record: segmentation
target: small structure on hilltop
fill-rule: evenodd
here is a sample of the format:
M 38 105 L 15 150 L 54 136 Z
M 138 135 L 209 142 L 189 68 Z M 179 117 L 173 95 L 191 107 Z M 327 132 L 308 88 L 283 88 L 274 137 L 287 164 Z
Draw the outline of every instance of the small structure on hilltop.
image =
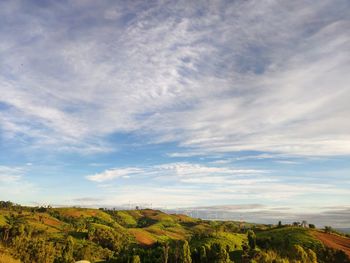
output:
M 308 221 L 304 220 L 300 223 L 301 222 L 293 222 L 293 224 L 291 225 L 299 227 L 308 228 L 309 227 L 307 222 Z
M 308 227 L 307 221 L 305 220 L 303 220 L 301 224 L 301 227 L 306 228 Z

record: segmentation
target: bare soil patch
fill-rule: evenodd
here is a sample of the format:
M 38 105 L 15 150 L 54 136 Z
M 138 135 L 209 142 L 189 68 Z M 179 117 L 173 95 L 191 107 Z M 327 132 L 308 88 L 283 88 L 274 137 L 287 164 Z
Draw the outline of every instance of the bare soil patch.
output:
M 333 234 L 330 234 L 318 231 L 313 231 L 313 235 L 317 238 L 326 246 L 332 248 L 338 249 L 344 251 L 350 258 L 350 238 L 348 238 Z

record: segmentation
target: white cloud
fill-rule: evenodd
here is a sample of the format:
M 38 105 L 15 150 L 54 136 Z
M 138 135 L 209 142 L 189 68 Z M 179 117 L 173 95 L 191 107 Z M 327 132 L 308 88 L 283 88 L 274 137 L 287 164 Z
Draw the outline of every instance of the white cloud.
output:
M 218 167 L 193 163 L 165 163 L 167 164 L 139 167 L 113 168 L 92 176 L 88 176 L 87 179 L 97 182 L 105 195 L 106 205 L 120 205 L 129 201 L 142 203 L 145 199 L 157 206 L 165 206 L 180 207 L 204 204 L 225 204 L 229 202 L 253 202 L 257 200 L 270 203 L 277 202 L 295 206 L 302 204 L 307 200 L 308 204 L 312 203 L 315 197 L 321 195 L 329 201 L 336 200 L 343 200 L 342 205 L 350 193 L 346 185 L 340 187 L 330 180 L 322 182 L 307 181 L 296 178 L 292 180 L 288 177 L 274 174 L 269 171 L 244 168 L 237 169 L 230 167 Z M 118 180 L 115 184 L 113 180 L 126 176 L 131 177 L 127 180 Z M 101 184 L 108 181 L 108 184 Z
M 348 12 L 348 2 L 339 0 L 337 4 L 326 0 L 311 4 L 297 1 L 289 2 L 237 1 L 233 3 L 218 1 L 209 4 L 196 4 L 180 1 L 175 7 L 165 2 L 157 2 L 147 8 L 141 2 L 118 4 L 84 3 L 44 9 L 39 17 L 36 9 L 20 4 L 2 3 L 0 14 L 7 21 L 2 32 L 0 89 L 2 102 L 7 107 L 0 111 L 0 123 L 3 135 L 9 140 L 27 139 L 34 147 L 90 153 L 110 151 L 119 147 L 108 142 L 105 137 L 120 132 L 139 133 L 152 142 L 176 141 L 180 146 L 199 152 L 227 152 L 249 150 L 278 152 L 299 155 L 350 155 L 349 96 L 350 44 Z M 77 28 L 71 27 L 71 21 L 61 20 L 62 16 L 73 17 Z M 27 12 L 21 21 L 16 18 L 22 12 Z M 90 24 L 81 21 L 95 21 Z
M 104 172 L 86 176 L 87 179 L 92 181 L 99 182 L 109 181 L 114 179 L 122 177 L 123 178 L 129 178 L 129 175 L 138 174 L 142 173 L 143 171 L 142 169 L 134 168 L 123 168 L 121 169 L 112 169 L 104 171 Z
M 142 185 L 131 183 L 120 185 L 105 185 L 101 192 L 104 196 L 104 201 L 100 204 L 116 206 L 126 204 L 130 202 L 136 203 L 152 203 L 154 207 L 187 207 L 203 205 L 232 204 L 236 204 L 242 202 L 255 202 L 258 200 L 263 203 L 273 203 L 277 202 L 280 205 L 285 205 L 296 211 L 302 208 L 304 204 L 313 205 L 319 208 L 319 194 L 327 198 L 327 203 L 331 204 L 335 200 L 343 200 L 342 204 L 346 204 L 345 197 L 349 195 L 349 190 L 326 184 L 298 183 L 290 183 L 276 179 L 274 180 L 266 178 L 260 179 L 246 179 L 236 180 L 232 179 L 231 184 L 229 178 L 225 179 L 221 177 L 217 180 L 213 177 L 204 176 L 203 178 L 196 177 L 192 178 L 178 178 L 178 182 L 174 181 L 170 184 L 166 185 L 157 184 L 157 181 L 149 177 Z M 316 201 L 312 196 L 318 196 Z
M 209 166 L 205 165 L 184 162 L 180 163 L 174 163 L 159 165 L 153 167 L 161 172 L 166 172 L 168 171 L 178 176 L 183 177 L 193 177 L 211 175 L 211 176 L 220 175 L 235 175 L 239 174 L 241 175 L 248 174 L 252 175 L 253 174 L 267 173 L 269 171 L 250 169 L 235 169 L 227 167 L 219 167 Z
M 14 167 L 2 166 L 0 164 L 0 182 L 5 183 L 19 181 L 24 173 L 24 171 L 22 168 L 18 167 Z
M 149 178 L 163 179 L 176 178 L 180 178 L 182 182 L 189 182 L 196 178 L 203 179 L 206 177 L 211 177 L 214 181 L 216 177 L 217 182 L 221 182 L 219 178 L 234 176 L 244 176 L 264 174 L 270 172 L 265 170 L 247 169 L 236 169 L 228 167 L 217 167 L 185 162 L 180 162 L 178 163 L 168 163 L 159 165 L 140 167 L 142 168 L 136 167 L 118 168 L 108 169 L 100 173 L 86 176 L 87 179 L 92 181 L 101 182 L 107 181 L 119 178 L 129 178 L 133 176 L 141 176 Z M 204 179 L 201 183 L 205 183 Z
M 227 185 L 237 185 L 241 186 L 248 185 L 252 185 L 262 183 L 268 183 L 272 182 L 277 181 L 277 179 L 267 178 L 237 179 L 218 176 L 201 176 L 203 177 L 186 178 L 182 178 L 180 181 L 184 183 L 201 184 L 206 184 Z
M 26 168 L 15 166 L 8 166 L 0 165 L 0 200 L 9 200 L 11 197 L 11 201 L 16 202 L 19 200 L 24 200 L 28 201 L 37 190 L 37 188 L 34 184 L 29 182 L 25 176 L 26 172 Z

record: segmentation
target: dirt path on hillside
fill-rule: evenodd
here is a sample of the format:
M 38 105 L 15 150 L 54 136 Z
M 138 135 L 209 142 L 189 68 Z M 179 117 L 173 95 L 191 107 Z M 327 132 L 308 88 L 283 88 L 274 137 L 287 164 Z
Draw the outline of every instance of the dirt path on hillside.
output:
M 313 233 L 312 234 L 322 242 L 323 242 L 325 246 L 332 248 L 338 249 L 344 251 L 350 258 L 350 238 L 348 238 L 332 234 L 328 234 L 323 232 L 317 231 L 313 231 Z

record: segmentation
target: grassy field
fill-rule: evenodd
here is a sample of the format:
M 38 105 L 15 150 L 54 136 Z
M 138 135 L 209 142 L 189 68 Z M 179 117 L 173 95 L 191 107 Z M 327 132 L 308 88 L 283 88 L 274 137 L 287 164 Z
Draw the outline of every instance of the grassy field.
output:
M 129 234 L 137 242 L 144 245 L 148 245 L 158 241 L 160 242 L 172 239 L 187 239 L 199 233 L 211 233 L 210 237 L 204 238 L 199 242 L 203 244 L 210 244 L 216 242 L 226 245 L 240 247 L 246 240 L 245 234 L 232 233 L 221 230 L 215 231 L 215 225 L 227 225 L 227 222 L 222 222 L 204 221 L 183 215 L 175 215 L 167 214 L 157 210 L 146 209 L 142 210 L 109 211 L 108 213 L 104 211 L 96 209 L 74 208 L 52 208 L 48 211 L 34 214 L 27 212 L 21 214 L 26 217 L 27 222 L 36 228 L 52 234 L 56 234 L 61 232 L 67 227 L 67 223 L 64 222 L 64 218 L 91 218 L 95 221 L 94 226 L 97 228 L 103 228 L 107 229 L 114 228 Z M 277 243 L 283 242 L 287 236 L 291 244 L 302 244 L 303 246 L 312 248 L 321 245 L 306 229 L 289 227 L 283 227 L 257 232 L 257 239 L 265 238 Z M 5 225 L 5 215 L 9 215 L 9 211 L 0 211 L 0 225 Z M 235 222 L 230 222 L 231 225 L 239 225 Z
M 157 237 L 153 235 L 147 231 L 143 229 L 136 228 L 132 228 L 128 230 L 135 238 L 138 243 L 142 245 L 148 246 L 153 244 L 158 241 L 161 241 L 161 239 L 159 236 Z
M 112 216 L 107 213 L 106 213 L 103 211 L 95 209 L 77 208 L 55 208 L 54 210 L 59 212 L 61 215 L 70 217 L 69 216 L 77 218 L 80 217 L 86 218 L 91 217 L 96 217 L 104 221 L 109 222 L 114 222 Z
M 2 254 L 0 251 L 0 263 L 20 263 L 20 261 L 13 258 L 11 255 L 7 254 Z
M 0 245 L 0 263 L 20 263 L 20 261 L 13 258 L 7 250 Z
M 128 227 L 136 227 L 137 225 L 137 220 L 139 217 L 140 216 L 135 217 L 131 214 L 136 214 L 128 211 L 116 211 L 114 214 L 117 221 L 117 222 L 123 226 Z
M 5 217 L 5 215 L 4 214 L 0 214 L 0 226 L 2 226 L 6 224 Z
M 70 218 L 90 218 L 94 220 L 93 227 L 108 229 L 114 228 L 121 232 L 127 233 L 135 242 L 144 245 L 151 245 L 157 242 L 164 242 L 170 240 L 181 240 L 188 239 L 193 235 L 200 232 L 213 232 L 211 224 L 209 222 L 189 217 L 185 215 L 175 215 L 167 214 L 157 210 L 146 209 L 142 210 L 109 211 L 108 213 L 104 211 L 96 209 L 74 208 L 50 208 L 48 211 L 39 213 L 21 212 L 21 215 L 25 217 L 28 223 L 37 229 L 44 231 L 48 234 L 55 238 L 60 238 L 68 225 L 65 221 Z M 210 244 L 219 241 L 224 245 L 230 245 L 240 247 L 245 235 L 224 233 L 222 232 L 216 237 L 203 240 L 203 244 Z M 9 215 L 9 211 L 0 211 L 0 225 L 5 225 L 5 215 Z M 84 237 L 86 234 L 71 233 L 74 238 Z M 16 210 L 10 213 L 16 214 Z
M 283 244 L 290 246 L 297 244 L 307 248 L 314 249 L 318 249 L 322 247 L 322 243 L 312 235 L 309 229 L 302 228 L 298 227 L 283 227 L 281 228 L 276 228 L 259 232 L 256 233 L 258 239 L 263 240 L 261 239 L 268 240 L 277 247 Z
M 231 251 L 232 250 L 241 250 L 242 248 L 242 244 L 247 241 L 247 237 L 245 234 L 233 233 L 220 232 L 216 235 L 209 237 L 204 237 L 200 239 L 196 239 L 191 242 L 191 244 L 195 247 L 210 245 L 217 243 L 221 244 L 224 247 L 229 247 Z

